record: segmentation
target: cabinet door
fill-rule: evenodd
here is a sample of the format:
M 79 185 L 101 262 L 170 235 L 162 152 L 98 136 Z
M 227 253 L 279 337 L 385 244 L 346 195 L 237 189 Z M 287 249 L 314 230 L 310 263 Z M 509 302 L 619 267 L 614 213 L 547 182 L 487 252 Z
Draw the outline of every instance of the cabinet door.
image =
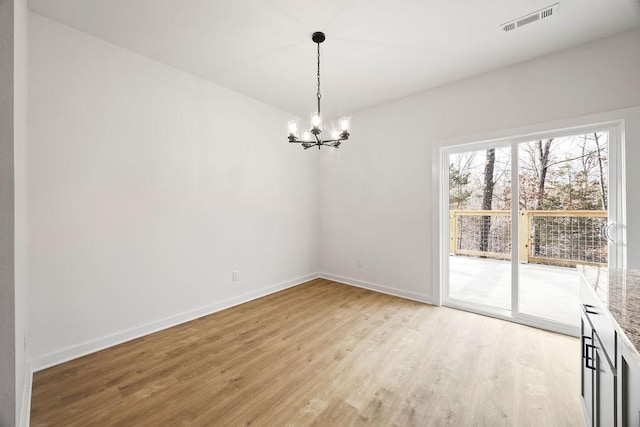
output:
M 594 353 L 594 361 L 596 370 L 594 372 L 594 389 L 595 393 L 594 400 L 594 425 L 600 427 L 613 427 L 617 426 L 617 420 L 616 393 L 617 395 L 616 382 L 617 378 L 615 372 L 607 358 L 597 337 L 594 333 L 594 340 L 595 344 Z
M 628 350 L 623 345 L 621 364 L 621 386 L 622 394 L 621 398 L 622 402 L 622 427 L 640 427 L 640 366 L 636 357 L 632 354 L 633 350 Z
M 587 422 L 587 426 L 593 426 L 593 396 L 593 381 L 594 365 L 592 345 L 593 335 L 592 329 L 584 314 L 581 314 L 581 342 L 582 346 L 581 355 L 582 359 L 581 366 L 581 394 Z

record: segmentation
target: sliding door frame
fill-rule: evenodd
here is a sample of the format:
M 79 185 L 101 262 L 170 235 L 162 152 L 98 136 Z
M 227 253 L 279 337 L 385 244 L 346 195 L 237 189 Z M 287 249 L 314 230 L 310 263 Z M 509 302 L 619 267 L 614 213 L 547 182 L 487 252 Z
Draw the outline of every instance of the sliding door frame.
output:
M 439 245 L 440 295 L 442 305 L 490 316 L 530 326 L 574 336 L 579 336 L 579 328 L 549 319 L 543 319 L 539 317 L 519 312 L 519 289 L 518 232 L 513 232 L 519 222 L 519 185 L 512 186 L 511 221 L 511 310 L 468 302 L 450 297 L 449 274 L 449 191 L 448 172 L 449 158 L 450 154 L 493 148 L 511 147 L 511 183 L 518 183 L 519 163 L 519 144 L 540 139 L 556 138 L 591 133 L 597 131 L 609 131 L 609 186 L 608 199 L 609 221 L 617 224 L 613 228 L 614 243 L 609 242 L 609 268 L 626 268 L 626 206 L 624 194 L 625 184 L 624 151 L 624 121 L 616 120 L 598 123 L 524 134 L 515 136 L 447 146 L 439 149 L 439 196 Z

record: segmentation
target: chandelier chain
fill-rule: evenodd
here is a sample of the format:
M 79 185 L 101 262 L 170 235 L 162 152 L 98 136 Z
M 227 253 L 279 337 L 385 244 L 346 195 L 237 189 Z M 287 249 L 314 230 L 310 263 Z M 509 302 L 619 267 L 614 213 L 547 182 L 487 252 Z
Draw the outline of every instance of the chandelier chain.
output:
M 317 95 L 318 108 L 317 110 L 319 114 L 320 112 L 320 101 L 321 97 L 320 86 L 320 43 L 317 43 Z

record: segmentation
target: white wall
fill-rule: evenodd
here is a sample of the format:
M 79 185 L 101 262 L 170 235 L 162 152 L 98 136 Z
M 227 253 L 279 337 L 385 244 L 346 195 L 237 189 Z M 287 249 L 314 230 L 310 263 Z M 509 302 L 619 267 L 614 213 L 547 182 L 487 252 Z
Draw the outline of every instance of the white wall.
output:
M 16 419 L 16 404 L 15 387 L 16 383 L 15 324 L 14 221 L 14 70 L 13 62 L 14 42 L 14 8 L 13 1 L 2 1 L 0 5 L 0 58 L 4 59 L 0 63 L 0 427 L 10 426 L 14 424 Z
M 583 116 L 640 105 L 640 28 L 608 38 L 452 84 L 354 114 L 352 119 L 354 140 L 338 152 L 323 152 L 321 199 L 322 218 L 321 241 L 322 270 L 335 278 L 427 301 L 437 300 L 437 284 L 433 277 L 433 239 L 439 238 L 433 229 L 438 209 L 438 196 L 433 192 L 434 174 L 432 159 L 436 148 L 447 144 L 468 142 L 589 123 L 607 118 L 627 119 L 626 137 L 629 191 L 627 196 L 628 210 L 629 266 L 640 268 L 640 219 L 631 214 L 640 208 L 640 191 L 631 184 L 640 181 L 640 171 L 632 160 L 640 158 L 640 112 L 636 110 L 587 117 Z M 362 259 L 362 268 L 355 265 L 358 258 Z
M 29 375 L 25 342 L 27 315 L 26 250 L 26 147 L 27 113 L 26 104 L 27 82 L 26 70 L 27 60 L 27 9 L 26 0 L 17 0 L 0 3 L 0 56 L 3 60 L 0 64 L 0 276 L 0 426 L 22 425 L 27 400 L 30 393 L 26 393 Z
M 318 187 L 314 184 L 320 166 L 316 156 L 286 142 L 286 124 L 289 114 L 36 15 L 31 15 L 29 41 L 29 131 L 28 164 L 29 246 L 29 349 L 37 368 L 200 314 L 298 282 L 318 270 Z M 239 270 L 239 281 L 232 282 L 232 270 Z
M 27 104 L 28 82 L 28 17 L 27 0 L 14 0 L 14 67 L 15 71 L 14 84 L 14 168 L 15 190 L 15 310 L 16 385 L 17 425 L 22 425 L 28 415 L 31 380 L 27 359 L 26 341 L 28 317 L 27 306 L 28 302 L 27 267 L 28 252 L 27 247 L 27 154 L 27 121 L 28 113 Z

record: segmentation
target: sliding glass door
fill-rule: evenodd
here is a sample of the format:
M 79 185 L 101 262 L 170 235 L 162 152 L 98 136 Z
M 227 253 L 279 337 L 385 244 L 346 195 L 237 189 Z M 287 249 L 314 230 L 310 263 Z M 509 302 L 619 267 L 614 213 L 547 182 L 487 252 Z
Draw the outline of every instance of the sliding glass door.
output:
M 449 296 L 454 299 L 502 311 L 511 311 L 512 270 L 511 265 L 511 216 L 509 212 L 511 179 L 511 148 L 507 146 L 498 146 L 492 145 L 470 151 L 449 154 L 449 256 Z
M 441 202 L 445 237 L 443 247 L 443 300 L 446 305 L 516 320 L 525 323 L 567 333 L 576 333 L 579 319 L 579 283 L 576 266 L 583 264 L 597 266 L 623 266 L 623 216 L 621 144 L 617 125 L 610 125 L 554 132 L 487 143 L 471 144 L 443 150 L 443 198 Z

